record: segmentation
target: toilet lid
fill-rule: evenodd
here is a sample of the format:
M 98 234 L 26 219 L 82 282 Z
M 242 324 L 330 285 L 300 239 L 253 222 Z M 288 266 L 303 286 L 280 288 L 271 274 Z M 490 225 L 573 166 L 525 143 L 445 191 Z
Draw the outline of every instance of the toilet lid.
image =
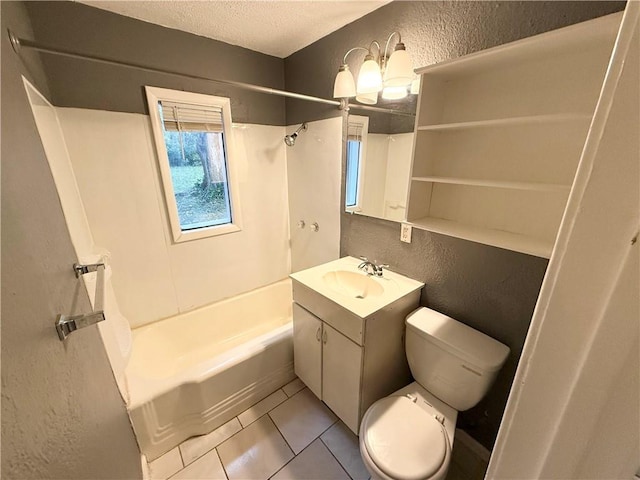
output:
M 445 460 L 447 440 L 444 428 L 436 419 L 405 396 L 392 396 L 381 399 L 371 406 L 363 422 L 364 441 L 369 455 L 379 469 L 392 478 L 403 480 L 416 480 L 428 478 L 438 471 Z

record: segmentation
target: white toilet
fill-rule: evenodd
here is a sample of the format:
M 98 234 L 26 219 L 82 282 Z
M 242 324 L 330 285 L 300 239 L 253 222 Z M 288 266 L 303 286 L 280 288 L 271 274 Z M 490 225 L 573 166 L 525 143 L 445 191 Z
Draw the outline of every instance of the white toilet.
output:
M 487 392 L 509 354 L 508 347 L 480 332 L 438 312 L 425 308 L 420 308 L 408 316 L 406 322 L 406 354 L 415 382 L 376 402 L 366 412 L 359 427 L 360 449 L 365 466 L 374 479 L 395 480 L 439 480 L 446 476 L 450 460 L 458 411 L 466 410 L 476 405 Z

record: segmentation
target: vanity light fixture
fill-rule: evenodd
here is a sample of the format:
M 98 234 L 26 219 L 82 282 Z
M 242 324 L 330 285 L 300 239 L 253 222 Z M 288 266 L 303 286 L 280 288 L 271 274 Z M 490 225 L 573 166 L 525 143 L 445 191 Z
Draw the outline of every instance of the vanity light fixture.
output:
M 356 96 L 356 87 L 354 79 L 347 64 L 343 63 L 340 67 L 334 83 L 334 98 L 348 98 Z
M 388 100 L 396 100 L 404 98 L 408 95 L 408 90 L 407 86 L 385 86 L 382 91 L 382 98 Z
M 383 52 L 378 41 L 371 42 L 369 48 L 357 47 L 352 48 L 345 54 L 334 83 L 334 98 L 350 98 L 355 97 L 358 102 L 372 105 L 377 103 L 378 93 L 382 91 L 382 99 L 395 100 L 404 98 L 410 93 L 417 93 L 417 89 L 412 84 L 414 74 L 411 60 L 399 33 L 393 32 L 389 35 Z M 362 50 L 367 52 L 364 61 L 360 67 L 356 85 L 347 63 L 347 55 L 356 50 Z M 390 42 L 397 35 L 397 42 L 393 52 L 388 54 Z M 377 48 L 376 57 L 372 48 L 375 44 Z
M 361 94 L 357 94 L 355 98 L 358 102 L 369 105 L 375 105 L 377 102 L 378 96 L 378 92 L 371 92 L 373 93 Z
M 369 53 L 365 56 L 365 60 L 360 69 L 357 82 L 357 94 L 368 94 L 377 93 L 382 89 L 383 81 L 380 66 L 371 53 Z

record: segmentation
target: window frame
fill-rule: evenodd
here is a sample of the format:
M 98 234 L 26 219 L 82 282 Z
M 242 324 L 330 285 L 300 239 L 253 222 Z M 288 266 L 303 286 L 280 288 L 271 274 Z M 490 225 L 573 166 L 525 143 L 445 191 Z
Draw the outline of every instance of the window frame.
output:
M 362 205 L 364 198 L 365 176 L 367 152 L 367 142 L 369 123 L 369 117 L 349 114 L 347 122 L 347 137 L 346 141 L 348 144 L 348 132 L 350 123 L 361 128 L 360 153 L 358 164 L 357 196 L 355 205 L 349 206 L 346 205 L 346 170 L 345 173 L 345 212 L 350 213 L 358 213 L 362 211 Z M 348 155 L 348 145 L 345 153 Z
M 178 243 L 242 231 L 242 224 L 239 197 L 239 188 L 236 167 L 237 158 L 232 129 L 231 103 L 229 98 L 168 89 L 157 87 L 145 86 L 146 95 L 154 140 L 168 215 L 174 243 Z M 227 175 L 227 185 L 229 196 L 231 219 L 230 223 L 186 230 L 182 230 L 178 213 L 178 209 L 171 174 L 171 170 L 164 137 L 162 122 L 158 108 L 158 102 L 162 100 L 206 107 L 210 106 L 222 109 L 223 137 Z

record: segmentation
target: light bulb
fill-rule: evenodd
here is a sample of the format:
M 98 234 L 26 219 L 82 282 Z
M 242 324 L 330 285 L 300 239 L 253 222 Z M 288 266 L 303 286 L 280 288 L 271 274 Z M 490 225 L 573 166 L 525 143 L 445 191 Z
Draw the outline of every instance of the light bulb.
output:
M 382 88 L 382 77 L 378 63 L 373 58 L 371 55 L 367 55 L 364 62 L 361 67 L 358 75 L 357 86 L 357 94 L 367 94 L 379 92 Z
M 371 92 L 373 93 L 361 94 L 357 94 L 355 98 L 358 102 L 369 105 L 373 105 L 377 103 L 378 96 L 378 92 Z
M 384 87 L 382 93 L 382 98 L 386 100 L 395 100 L 404 98 L 408 95 L 407 86 L 390 86 L 388 87 Z

